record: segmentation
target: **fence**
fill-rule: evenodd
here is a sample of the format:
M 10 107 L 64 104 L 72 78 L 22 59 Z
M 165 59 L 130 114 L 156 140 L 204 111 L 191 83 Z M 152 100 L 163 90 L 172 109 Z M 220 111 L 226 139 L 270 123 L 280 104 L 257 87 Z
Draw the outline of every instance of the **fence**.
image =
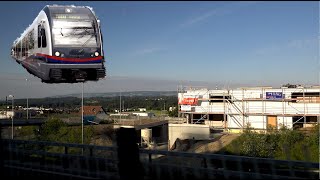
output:
M 249 178 L 258 179 L 270 178 L 277 179 L 287 178 L 292 179 L 319 178 L 319 164 L 310 162 L 278 160 L 264 158 L 260 158 L 215 154 L 206 154 L 156 150 L 138 149 L 139 159 L 143 168 L 143 175 L 144 179 L 228 179 L 238 178 L 243 179 Z M 119 168 L 118 146 L 102 146 L 62 143 L 34 141 L 14 140 L 3 139 L 2 141 L 2 155 L 1 162 L 3 174 L 11 176 L 27 176 L 31 174 L 33 176 L 46 174 L 50 177 L 56 177 L 60 176 L 78 178 L 117 179 L 121 179 Z

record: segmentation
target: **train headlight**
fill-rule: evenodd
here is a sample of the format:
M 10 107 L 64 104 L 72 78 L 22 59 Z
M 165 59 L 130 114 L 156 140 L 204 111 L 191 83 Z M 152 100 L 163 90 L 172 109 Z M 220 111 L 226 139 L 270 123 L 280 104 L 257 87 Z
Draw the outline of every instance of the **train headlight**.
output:
M 60 56 L 60 52 L 56 51 L 55 54 L 56 56 Z
M 95 56 L 99 56 L 99 53 L 97 52 L 95 52 Z

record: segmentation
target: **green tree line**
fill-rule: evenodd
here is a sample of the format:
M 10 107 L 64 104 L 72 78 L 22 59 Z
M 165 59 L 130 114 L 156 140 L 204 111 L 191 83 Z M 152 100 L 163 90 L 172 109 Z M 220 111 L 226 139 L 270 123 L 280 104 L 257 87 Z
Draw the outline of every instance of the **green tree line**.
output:
M 148 110 L 167 110 L 171 107 L 177 107 L 177 96 L 122 96 L 121 99 L 121 108 L 128 108 L 132 109 L 145 108 Z M 73 97 L 65 97 L 63 98 L 49 98 L 29 99 L 29 107 L 59 108 L 71 109 L 81 106 L 81 98 Z M 120 108 L 120 97 L 92 97 L 90 98 L 84 98 L 84 105 L 99 105 L 103 106 L 106 110 L 111 112 L 115 110 Z M 18 99 L 14 102 L 16 106 L 22 106 L 26 107 L 27 103 L 26 99 Z M 9 99 L 8 102 L 2 101 L 1 104 L 3 106 L 8 105 L 12 105 Z

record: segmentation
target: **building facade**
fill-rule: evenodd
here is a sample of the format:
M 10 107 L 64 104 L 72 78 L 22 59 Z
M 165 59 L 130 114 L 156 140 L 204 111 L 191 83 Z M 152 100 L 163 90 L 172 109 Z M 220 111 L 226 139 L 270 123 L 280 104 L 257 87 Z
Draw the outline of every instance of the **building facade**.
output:
M 319 122 L 320 112 L 320 87 L 308 87 L 286 88 L 284 87 L 276 89 L 271 87 L 252 87 L 233 89 L 229 90 L 225 89 L 221 90 L 220 89 L 210 90 L 203 88 L 190 88 L 182 87 L 178 91 L 179 116 L 187 118 L 187 123 L 202 124 L 206 124 L 213 128 L 222 128 L 229 131 L 239 131 L 248 126 L 258 130 L 265 130 L 269 128 L 274 128 L 278 129 L 284 126 L 291 129 L 295 127 L 303 127 L 310 126 Z

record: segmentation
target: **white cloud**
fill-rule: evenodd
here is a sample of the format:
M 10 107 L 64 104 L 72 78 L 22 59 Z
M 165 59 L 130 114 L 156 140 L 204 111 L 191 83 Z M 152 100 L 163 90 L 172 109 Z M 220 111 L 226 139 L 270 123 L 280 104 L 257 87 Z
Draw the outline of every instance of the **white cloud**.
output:
M 247 1 L 243 1 L 241 2 L 227 2 L 226 6 L 222 6 L 211 10 L 199 15 L 195 17 L 193 17 L 187 20 L 178 26 L 180 27 L 178 28 L 184 28 L 205 20 L 213 16 L 218 16 L 227 14 L 231 13 L 240 8 L 255 4 L 259 3 L 259 1 L 251 1 L 253 2 Z
M 307 39 L 301 39 L 291 40 L 288 42 L 287 42 L 280 44 L 275 44 L 265 47 L 259 48 L 254 51 L 255 54 L 260 55 L 266 55 L 281 52 L 281 51 L 289 49 L 296 50 L 315 47 L 318 45 L 318 40 L 316 39 L 309 38 Z
M 287 47 L 292 48 L 303 48 L 311 46 L 317 45 L 317 39 L 303 39 L 299 40 L 294 40 L 290 41 L 287 45 Z
M 196 17 L 194 17 L 188 20 L 180 25 L 181 28 L 193 25 L 194 24 L 204 20 L 214 15 L 218 15 L 219 13 L 219 11 L 215 9 L 210 11 L 209 11 Z
M 133 53 L 133 55 L 144 55 L 153 53 L 164 50 L 164 48 L 158 48 L 152 47 L 154 48 L 147 48 L 138 50 Z

